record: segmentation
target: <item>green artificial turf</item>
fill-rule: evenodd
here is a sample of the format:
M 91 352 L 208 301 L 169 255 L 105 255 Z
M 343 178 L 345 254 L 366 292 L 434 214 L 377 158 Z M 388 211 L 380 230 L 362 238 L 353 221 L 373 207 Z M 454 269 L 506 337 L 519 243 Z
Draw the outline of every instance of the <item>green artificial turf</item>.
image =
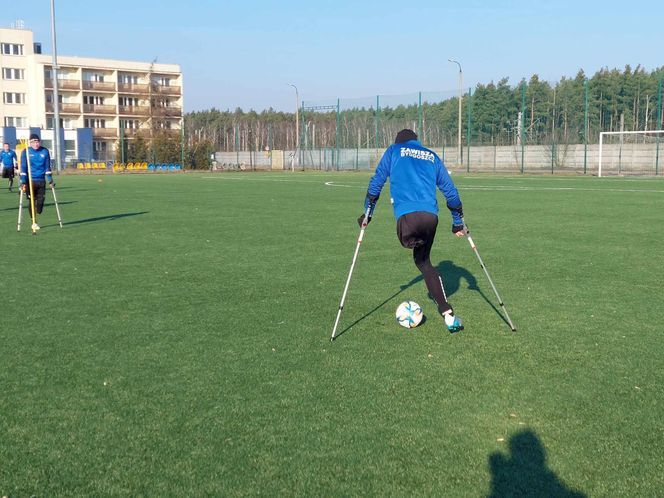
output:
M 500 306 L 467 240 L 452 237 L 448 212 L 443 211 L 431 262 L 443 271 L 449 298 L 467 328 L 454 336 L 447 332 L 408 253 L 397 241 L 388 192 L 384 192 L 362 244 L 335 343 L 329 340 L 356 243 L 369 174 L 321 172 L 84 176 L 58 176 L 58 198 L 65 228 L 59 228 L 50 195 L 36 236 L 31 236 L 27 219 L 16 232 L 17 195 L 0 190 L 0 220 L 3 254 L 0 325 L 0 496 L 9 496 L 520 496 L 658 496 L 664 488 L 664 394 L 663 379 L 664 181 L 660 179 L 524 176 L 455 176 L 473 238 L 518 330 L 513 334 L 502 317 Z M 393 317 L 397 305 L 408 298 L 421 304 L 428 319 L 415 330 L 400 328 Z

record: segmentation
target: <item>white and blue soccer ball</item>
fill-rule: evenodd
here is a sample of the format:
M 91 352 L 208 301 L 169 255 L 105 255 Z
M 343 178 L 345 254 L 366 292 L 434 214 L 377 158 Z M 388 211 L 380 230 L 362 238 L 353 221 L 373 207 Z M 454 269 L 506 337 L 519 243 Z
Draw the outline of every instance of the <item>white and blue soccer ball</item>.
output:
M 424 316 L 421 307 L 415 301 L 404 301 L 397 307 L 396 314 L 397 323 L 406 328 L 415 328 L 420 324 Z

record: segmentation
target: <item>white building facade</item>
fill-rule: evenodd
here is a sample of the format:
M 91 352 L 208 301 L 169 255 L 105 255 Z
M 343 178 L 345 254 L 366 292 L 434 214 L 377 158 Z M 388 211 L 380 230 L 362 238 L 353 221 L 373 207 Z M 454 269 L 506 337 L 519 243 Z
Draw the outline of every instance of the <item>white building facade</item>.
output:
M 118 150 L 125 142 L 140 136 L 149 141 L 157 132 L 179 137 L 183 124 L 183 80 L 179 65 L 64 56 L 58 56 L 57 78 L 58 104 L 64 160 L 119 160 Z M 52 55 L 41 54 L 41 45 L 34 42 L 32 31 L 25 29 L 0 29 L 0 135 L 4 135 L 3 141 L 20 140 L 35 132 L 41 135 L 45 146 L 52 148 L 55 103 Z

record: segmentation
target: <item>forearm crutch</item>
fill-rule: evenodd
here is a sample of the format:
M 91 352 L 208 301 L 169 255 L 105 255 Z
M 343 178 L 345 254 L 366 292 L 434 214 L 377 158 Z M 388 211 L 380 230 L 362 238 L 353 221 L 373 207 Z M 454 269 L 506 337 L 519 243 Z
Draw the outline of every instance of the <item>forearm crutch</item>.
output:
M 22 188 L 20 189 L 19 198 L 18 218 L 17 225 L 17 231 L 21 231 L 21 222 L 22 216 L 23 202 L 24 192 Z
M 51 184 L 51 188 L 55 206 L 58 220 L 60 227 L 63 228 L 63 225 L 57 200 L 55 188 L 53 184 Z
M 492 280 L 475 244 L 472 238 L 468 227 L 462 217 L 462 222 L 464 227 L 464 231 L 467 238 L 472 249 L 476 255 L 481 266 L 497 298 L 499 303 L 502 308 L 508 323 L 512 331 L 516 331 L 515 327 L 509 316 L 505 306 L 502 299 L 499 294 Z
M 361 228 L 352 262 L 341 300 L 330 340 L 335 341 L 337 328 L 344 305 L 346 296 L 349 286 L 356 261 L 363 238 L 373 206 L 370 203 L 364 214 L 364 218 L 362 223 Z

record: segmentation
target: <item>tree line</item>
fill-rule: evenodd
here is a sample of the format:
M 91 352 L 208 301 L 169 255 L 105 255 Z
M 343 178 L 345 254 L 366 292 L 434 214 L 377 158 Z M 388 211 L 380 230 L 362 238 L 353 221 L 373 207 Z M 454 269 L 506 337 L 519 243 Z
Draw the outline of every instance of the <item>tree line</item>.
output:
M 640 66 L 633 68 L 627 64 L 623 70 L 603 68 L 588 79 L 582 69 L 572 78 L 564 77 L 554 83 L 543 81 L 536 74 L 512 86 L 506 77 L 495 83 L 479 84 L 462 97 L 462 140 L 475 145 L 509 145 L 524 140 L 526 144 L 577 143 L 596 143 L 600 131 L 662 130 L 662 78 L 664 67 L 649 72 Z M 303 109 L 300 113 L 300 147 L 382 148 L 390 144 L 398 130 L 405 127 L 413 128 L 426 145 L 436 147 L 457 145 L 458 97 L 452 97 L 441 101 L 391 107 L 367 107 L 320 112 Z M 295 113 L 280 112 L 270 109 L 259 112 L 239 109 L 223 111 L 213 108 L 209 110 L 186 113 L 185 118 L 185 140 L 188 145 L 205 144 L 205 150 L 234 151 L 277 149 L 293 150 L 297 142 Z

